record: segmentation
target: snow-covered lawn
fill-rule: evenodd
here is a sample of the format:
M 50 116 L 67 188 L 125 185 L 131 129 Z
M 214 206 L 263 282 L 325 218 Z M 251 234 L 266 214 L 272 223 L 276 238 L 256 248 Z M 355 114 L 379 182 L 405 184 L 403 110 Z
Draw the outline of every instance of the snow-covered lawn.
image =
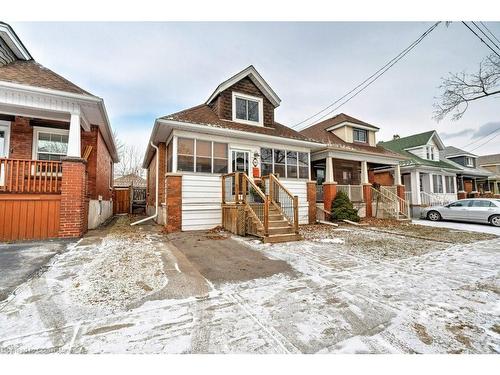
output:
M 233 237 L 216 241 L 231 241 L 236 246 L 245 245 L 268 258 L 287 261 L 293 270 L 251 280 L 224 282 L 207 280 L 195 266 L 154 227 L 132 228 L 122 222 L 100 236 L 84 239 L 79 246 L 55 257 L 47 273 L 26 283 L 9 299 L 0 305 L 0 352 L 145 353 L 392 353 L 500 352 L 500 284 L 498 279 L 500 267 L 500 238 L 463 245 L 456 245 L 367 230 L 324 228 L 317 232 L 305 229 L 306 241 L 283 244 L 265 245 L 256 240 Z M 208 250 L 201 245 L 200 252 Z

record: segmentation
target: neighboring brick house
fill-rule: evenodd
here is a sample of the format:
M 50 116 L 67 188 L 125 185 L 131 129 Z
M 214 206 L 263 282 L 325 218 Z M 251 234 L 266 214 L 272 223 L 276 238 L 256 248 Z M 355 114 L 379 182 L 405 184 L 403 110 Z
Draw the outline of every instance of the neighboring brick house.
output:
M 372 184 L 376 182 L 383 186 L 380 189 L 387 199 L 397 200 L 396 196 L 404 197 L 404 191 L 402 186 L 399 163 L 405 157 L 376 145 L 376 133 L 380 130 L 376 126 L 343 113 L 341 113 L 311 126 L 301 131 L 302 134 L 324 144 L 324 147 L 311 153 L 312 171 L 312 177 L 317 183 L 317 200 L 323 203 L 325 210 L 329 211 L 337 191 L 344 191 L 357 207 L 361 216 L 372 216 L 373 212 L 372 204 L 367 204 L 371 199 L 373 191 Z
M 146 180 L 140 176 L 134 173 L 131 173 L 126 175 L 118 177 L 114 179 L 113 187 L 118 188 L 125 188 L 133 186 L 135 187 L 139 187 L 143 188 L 146 187 Z
M 0 22 L 0 240 L 37 239 L 57 237 L 77 237 L 106 220 L 112 213 L 112 187 L 113 165 L 118 159 L 109 122 L 103 100 L 91 94 L 36 62 L 9 25 Z

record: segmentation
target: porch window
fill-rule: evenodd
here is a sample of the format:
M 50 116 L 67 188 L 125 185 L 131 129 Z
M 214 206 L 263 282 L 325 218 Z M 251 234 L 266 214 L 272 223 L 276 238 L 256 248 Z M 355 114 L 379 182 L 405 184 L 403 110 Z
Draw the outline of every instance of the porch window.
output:
M 273 173 L 273 150 L 268 148 L 261 148 L 261 175 L 264 176 L 268 175 Z
M 299 178 L 304 179 L 309 179 L 309 154 L 307 153 L 299 152 L 298 154 L 299 174 Z
M 454 177 L 452 176 L 445 176 L 446 192 L 449 193 L 455 193 Z
M 178 138 L 177 165 L 177 170 L 180 171 L 206 173 L 227 173 L 228 163 L 228 148 L 227 144 L 223 143 L 195 139 L 183 138 Z
M 277 149 L 265 148 L 261 148 L 260 156 L 261 160 L 261 174 L 263 177 L 272 173 L 282 178 L 292 178 L 309 179 L 309 153 L 305 152 L 290 151 Z
M 178 138 L 178 145 L 177 168 L 178 171 L 185 171 L 194 172 L 194 139 L 182 138 Z
M 34 146 L 34 157 L 36 160 L 59 161 L 67 154 L 69 130 L 44 128 L 45 129 L 35 129 Z
M 433 175 L 433 192 L 436 193 L 443 193 L 443 185 L 442 176 L 440 175 Z
M 275 149 L 274 152 L 274 173 L 275 175 L 279 175 L 279 177 L 286 178 L 286 154 L 284 150 L 279 150 Z
M 354 142 L 368 143 L 367 142 L 367 130 L 363 129 L 355 128 L 353 130 L 353 138 Z
M 298 174 L 298 159 L 297 152 L 293 151 L 288 151 L 287 154 L 287 178 L 297 178 Z
M 213 173 L 219 174 L 227 173 L 228 163 L 228 148 L 227 144 L 223 143 L 213 142 Z

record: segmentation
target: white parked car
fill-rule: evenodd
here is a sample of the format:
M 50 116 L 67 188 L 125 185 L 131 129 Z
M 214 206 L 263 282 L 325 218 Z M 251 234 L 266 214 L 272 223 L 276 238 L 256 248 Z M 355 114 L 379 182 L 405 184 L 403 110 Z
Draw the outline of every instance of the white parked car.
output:
M 489 223 L 500 228 L 500 199 L 476 198 L 474 199 L 467 199 L 459 200 L 443 206 L 435 206 L 424 209 L 421 213 L 421 218 L 425 218 L 432 221 L 445 220 L 450 220 L 483 223 Z

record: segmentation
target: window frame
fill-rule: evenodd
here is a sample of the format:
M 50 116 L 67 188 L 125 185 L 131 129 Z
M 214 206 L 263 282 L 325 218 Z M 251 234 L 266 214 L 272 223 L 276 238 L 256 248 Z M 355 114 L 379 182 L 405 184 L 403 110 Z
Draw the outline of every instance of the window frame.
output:
M 39 135 L 40 133 L 47 134 L 51 134 L 64 135 L 68 136 L 68 146 L 69 144 L 69 129 L 63 129 L 46 127 L 34 126 L 33 128 L 32 151 L 32 160 L 42 160 L 38 159 L 38 153 L 39 155 L 38 149 Z M 67 156 L 67 150 L 65 154 L 53 153 L 41 152 L 45 154 L 61 155 L 61 157 Z M 51 161 L 49 160 L 43 160 L 44 161 Z
M 232 121 L 245 124 L 257 126 L 263 126 L 264 111 L 263 110 L 263 98 L 249 95 L 238 92 L 232 91 Z M 236 117 L 236 100 L 237 98 L 248 101 L 254 101 L 258 103 L 258 121 L 254 121 L 245 119 L 240 119 Z M 248 117 L 248 105 L 247 107 L 247 119 Z
M 360 128 L 352 128 L 352 141 L 356 143 L 368 143 L 368 130 Z M 360 141 L 358 138 L 357 140 L 355 135 L 358 133 L 364 133 L 365 137 L 365 139 L 364 141 Z
M 472 168 L 474 167 L 474 163 L 473 158 L 469 156 L 465 156 L 465 166 L 468 167 L 472 167 Z M 470 160 L 470 164 L 469 162 Z
M 176 171 L 180 173 L 192 174 L 205 175 L 222 175 L 228 173 L 230 160 L 229 155 L 229 144 L 225 142 L 211 140 L 207 139 L 199 138 L 188 136 L 177 136 L 176 140 L 177 144 L 175 162 L 176 160 Z M 179 153 L 179 149 L 178 145 L 179 139 L 186 139 L 193 140 L 193 170 L 179 170 L 179 165 L 178 161 Z M 197 169 L 197 142 L 199 141 L 206 142 L 210 142 L 210 150 L 211 172 L 198 172 Z M 223 144 L 226 148 L 226 158 L 214 157 L 214 143 Z M 221 160 L 226 160 L 226 172 L 214 172 L 214 159 Z M 186 154 L 179 154 L 182 156 L 191 156 Z M 199 156 L 202 158 L 209 158 L 206 156 Z M 172 154 L 172 161 L 174 158 Z
M 441 175 L 434 174 L 432 175 L 433 181 L 433 193 L 438 194 L 442 194 L 444 193 L 443 176 Z M 439 182 L 437 184 L 438 190 L 442 190 L 440 191 L 435 191 L 436 186 L 435 181 Z
M 310 160 L 310 152 L 292 150 L 284 148 L 264 147 L 260 147 L 260 153 L 262 156 L 262 149 L 271 150 L 271 162 L 263 162 L 261 157 L 260 164 L 261 175 L 263 169 L 262 164 L 271 165 L 271 173 L 275 174 L 275 150 L 283 151 L 285 156 L 284 163 L 278 163 L 280 166 L 284 164 L 285 176 L 279 176 L 284 179 L 299 180 L 310 180 L 311 171 Z M 297 158 L 295 167 L 297 172 L 297 177 L 288 177 L 288 153 L 290 152 L 296 153 Z M 307 154 L 307 177 L 300 177 L 300 154 Z

